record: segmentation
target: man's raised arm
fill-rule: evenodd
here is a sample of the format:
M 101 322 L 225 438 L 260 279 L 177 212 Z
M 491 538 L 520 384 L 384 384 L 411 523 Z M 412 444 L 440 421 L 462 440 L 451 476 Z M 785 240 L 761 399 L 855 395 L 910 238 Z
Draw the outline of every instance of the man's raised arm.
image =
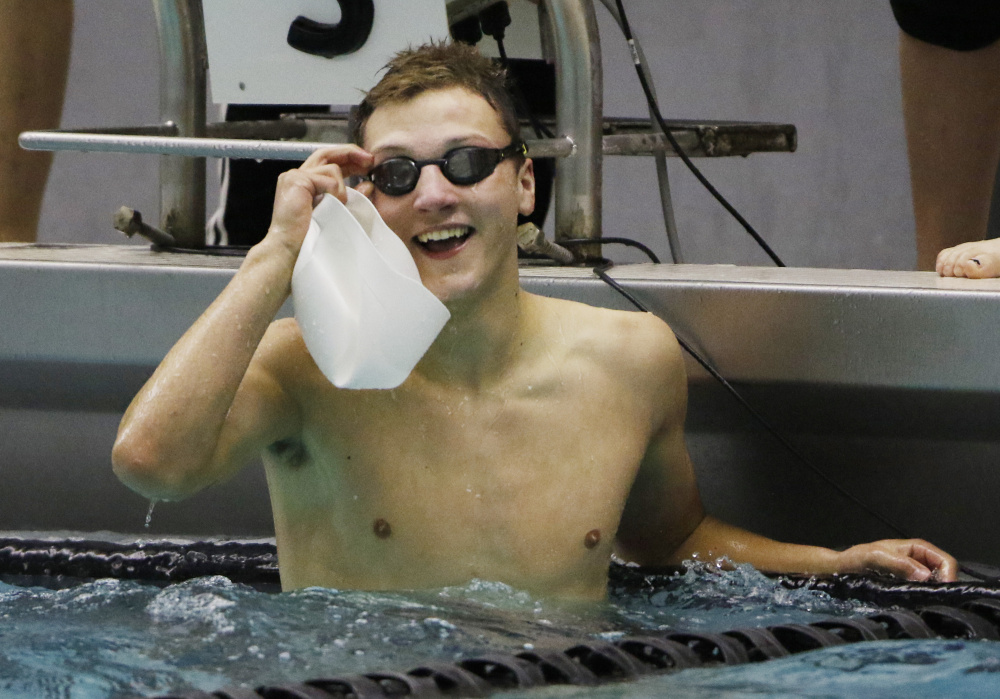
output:
M 660 430 L 651 440 L 625 506 L 617 537 L 618 554 L 627 560 L 646 566 L 676 565 L 686 560 L 695 559 L 710 562 L 724 557 L 735 563 L 749 563 L 764 572 L 827 575 L 839 573 L 885 573 L 912 580 L 954 581 L 957 574 L 956 560 L 940 549 L 922 540 L 886 540 L 854 546 L 843 551 L 813 546 L 782 543 L 724 523 L 705 514 L 701 501 L 695 475 L 684 441 L 683 428 L 686 409 L 686 381 L 679 349 L 672 338 L 668 338 L 671 351 L 660 372 L 660 392 L 665 397 L 664 416 Z
M 272 222 L 264 239 L 252 249 L 227 287 L 170 351 L 130 405 L 121 422 L 111 459 L 116 473 L 125 484 L 150 499 L 180 499 L 229 476 L 266 445 L 297 431 L 298 410 L 285 392 L 268 356 L 281 339 L 266 331 L 288 295 L 295 261 L 309 225 L 313 206 L 328 192 L 346 202 L 345 176 L 363 174 L 371 167 L 371 155 L 354 145 L 344 145 L 318 150 L 299 168 L 282 174 L 278 181 Z

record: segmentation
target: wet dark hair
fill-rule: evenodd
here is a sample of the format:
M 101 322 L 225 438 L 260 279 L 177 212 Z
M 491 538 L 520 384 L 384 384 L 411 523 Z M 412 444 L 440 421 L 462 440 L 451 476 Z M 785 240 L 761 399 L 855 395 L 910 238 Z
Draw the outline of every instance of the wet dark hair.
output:
M 481 54 L 473 47 L 462 43 L 436 42 L 398 52 L 385 67 L 386 72 L 378 84 L 369 91 L 357 109 L 350 138 L 355 144 L 363 146 L 366 125 L 371 115 L 379 106 L 408 101 L 425 92 L 460 87 L 484 98 L 496 112 L 503 128 L 514 142 L 520 139 L 520 129 L 512 97 L 508 89 L 508 74 L 502 66 Z

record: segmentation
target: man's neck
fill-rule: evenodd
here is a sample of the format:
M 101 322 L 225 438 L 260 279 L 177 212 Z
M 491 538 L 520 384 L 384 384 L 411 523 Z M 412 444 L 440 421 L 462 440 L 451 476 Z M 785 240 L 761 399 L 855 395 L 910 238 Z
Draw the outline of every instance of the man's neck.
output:
M 512 283 L 473 303 L 459 303 L 450 308 L 452 317 L 415 370 L 427 379 L 436 383 L 460 386 L 475 390 L 497 384 L 516 362 L 530 328 L 532 320 L 532 297 L 521 289 L 516 277 Z

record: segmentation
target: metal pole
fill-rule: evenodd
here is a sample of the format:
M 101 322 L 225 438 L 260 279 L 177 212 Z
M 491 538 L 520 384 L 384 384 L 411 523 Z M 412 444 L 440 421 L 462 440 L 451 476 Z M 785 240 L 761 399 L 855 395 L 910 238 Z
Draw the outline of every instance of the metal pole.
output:
M 659 188 L 661 206 L 666 233 L 673 263 L 682 263 L 682 258 L 672 202 L 666 158 L 666 154 L 661 151 L 653 153 Z M 656 97 L 654 82 L 639 42 L 634 40 L 634 48 L 639 61 L 640 68 L 645 76 L 654 97 Z M 622 22 L 614 0 L 601 0 L 604 5 L 620 27 Z M 651 128 L 654 133 L 662 133 L 656 120 L 651 105 L 649 109 Z
M 601 234 L 602 154 L 601 130 L 603 93 L 600 48 L 596 18 L 591 0 L 544 0 L 544 9 L 551 23 L 556 65 L 556 114 L 558 135 L 570 138 L 576 147 L 573 155 L 557 162 L 555 185 L 555 240 L 577 238 L 599 238 Z M 600 256 L 599 248 L 588 246 L 586 256 Z
M 124 135 L 55 131 L 23 132 L 19 138 L 20 145 L 27 150 L 38 150 L 133 153 L 138 154 L 165 154 L 176 156 L 268 160 L 304 160 L 317 149 L 336 145 L 329 142 L 316 142 L 157 136 Z M 527 140 L 526 145 L 530 156 L 562 158 L 573 154 L 573 144 L 566 138 Z
M 206 119 L 206 82 L 207 62 L 201 0 L 154 0 L 160 50 L 160 116 L 163 123 L 176 125 L 178 136 L 199 137 L 204 135 Z M 160 162 L 160 225 L 184 247 L 203 247 L 205 243 L 205 160 L 201 158 L 187 158 L 175 156 L 163 156 Z

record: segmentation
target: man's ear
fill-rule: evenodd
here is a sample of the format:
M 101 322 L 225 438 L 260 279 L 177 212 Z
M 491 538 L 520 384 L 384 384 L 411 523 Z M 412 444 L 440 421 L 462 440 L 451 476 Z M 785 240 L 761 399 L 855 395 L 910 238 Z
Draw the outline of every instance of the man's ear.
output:
M 519 213 L 524 216 L 528 216 L 534 211 L 535 203 L 535 180 L 533 168 L 533 163 L 530 158 L 526 158 L 519 169 L 518 176 L 519 198 Z

